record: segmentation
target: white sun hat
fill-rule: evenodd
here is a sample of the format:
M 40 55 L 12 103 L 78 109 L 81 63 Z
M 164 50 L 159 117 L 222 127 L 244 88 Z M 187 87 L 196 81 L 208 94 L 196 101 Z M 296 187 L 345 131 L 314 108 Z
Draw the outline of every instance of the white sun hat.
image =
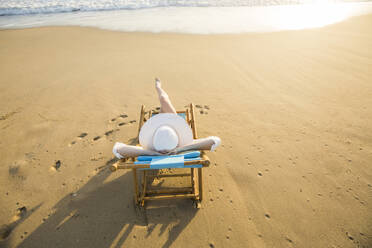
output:
M 192 131 L 190 127 L 183 118 L 173 113 L 161 113 L 152 117 L 144 123 L 140 131 L 139 138 L 140 145 L 145 149 L 149 150 L 164 151 L 169 151 L 177 147 L 183 146 L 189 144 L 193 142 L 193 136 Z

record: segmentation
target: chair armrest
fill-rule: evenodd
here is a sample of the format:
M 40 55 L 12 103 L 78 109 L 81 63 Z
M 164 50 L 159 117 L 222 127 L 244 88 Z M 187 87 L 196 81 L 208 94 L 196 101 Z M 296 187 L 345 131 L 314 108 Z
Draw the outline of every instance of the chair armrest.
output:
M 119 169 L 136 169 L 151 168 L 151 162 L 147 161 L 143 161 L 143 163 L 139 164 L 134 163 L 134 161 L 127 161 L 130 159 L 121 159 L 117 161 L 117 162 L 110 166 L 110 170 L 113 172 Z M 195 165 L 200 164 L 204 167 L 208 167 L 210 165 L 210 161 L 207 155 L 203 152 L 202 151 L 200 159 L 193 160 L 189 161 L 184 161 L 184 165 Z

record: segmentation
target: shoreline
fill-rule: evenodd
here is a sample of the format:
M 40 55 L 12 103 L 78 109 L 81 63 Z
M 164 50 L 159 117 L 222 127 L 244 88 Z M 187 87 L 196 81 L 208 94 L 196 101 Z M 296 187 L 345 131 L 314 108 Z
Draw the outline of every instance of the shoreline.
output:
M 141 10 L 118 10 L 108 13 L 104 11 L 75 13 L 77 12 L 68 12 L 56 14 L 15 16 L 7 18 L 0 18 L 0 28 L 4 25 L 6 29 L 31 27 L 34 26 L 71 26 L 94 27 L 107 30 L 129 32 L 172 33 L 205 34 L 218 34 L 251 33 L 273 32 L 291 30 L 298 30 L 321 27 L 342 22 L 346 19 L 363 15 L 367 15 L 372 13 L 372 2 L 358 2 L 360 3 L 320 4 L 258 7 L 253 8 L 249 7 L 181 7 L 153 8 Z M 316 21 L 312 20 L 313 16 L 317 16 Z M 95 14 L 94 18 L 91 13 Z

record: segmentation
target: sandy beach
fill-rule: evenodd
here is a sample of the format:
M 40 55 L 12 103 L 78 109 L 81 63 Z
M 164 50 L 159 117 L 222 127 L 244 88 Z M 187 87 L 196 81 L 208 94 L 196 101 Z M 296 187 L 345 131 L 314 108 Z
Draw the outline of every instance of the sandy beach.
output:
M 326 27 L 308 30 L 222 35 L 204 35 L 133 33 L 116 32 L 84 27 L 49 27 L 0 31 L 0 247 L 335 247 L 372 247 L 372 15 L 365 15 Z M 133 202 L 132 171 L 122 170 L 112 173 L 108 168 L 115 160 L 111 148 L 116 141 L 128 143 L 137 135 L 139 113 L 142 103 L 152 109 L 158 106 L 153 77 L 159 77 L 177 109 L 182 109 L 191 102 L 199 106 L 196 118 L 199 137 L 217 135 L 223 140 L 216 152 L 208 152 L 212 165 L 204 170 L 204 200 L 200 209 L 193 208 L 190 200 L 164 201 L 147 209 L 145 219 L 136 212 Z

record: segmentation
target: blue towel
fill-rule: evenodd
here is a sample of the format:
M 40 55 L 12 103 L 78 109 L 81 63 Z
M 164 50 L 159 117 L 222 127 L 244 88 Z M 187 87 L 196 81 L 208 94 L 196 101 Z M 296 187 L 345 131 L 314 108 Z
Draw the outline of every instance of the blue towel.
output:
M 151 161 L 150 168 L 154 169 L 173 168 L 183 168 L 184 166 L 184 157 L 182 156 L 172 156 L 174 157 L 169 157 L 153 158 Z
M 200 159 L 200 152 L 198 151 L 192 151 L 194 152 L 190 152 L 182 154 L 165 156 L 140 156 L 136 159 L 139 159 L 133 163 L 138 164 L 150 164 L 150 168 L 143 168 L 146 169 L 155 169 L 176 168 L 202 168 L 202 164 L 192 165 L 184 165 L 184 161 L 191 161 L 195 160 Z
M 154 158 L 162 158 L 171 157 L 184 156 L 185 159 L 194 159 L 194 160 L 199 158 L 200 156 L 200 152 L 198 151 L 192 151 L 190 152 L 189 152 L 181 154 L 172 155 L 156 156 L 141 156 L 137 157 L 137 160 L 140 161 L 150 161 Z

